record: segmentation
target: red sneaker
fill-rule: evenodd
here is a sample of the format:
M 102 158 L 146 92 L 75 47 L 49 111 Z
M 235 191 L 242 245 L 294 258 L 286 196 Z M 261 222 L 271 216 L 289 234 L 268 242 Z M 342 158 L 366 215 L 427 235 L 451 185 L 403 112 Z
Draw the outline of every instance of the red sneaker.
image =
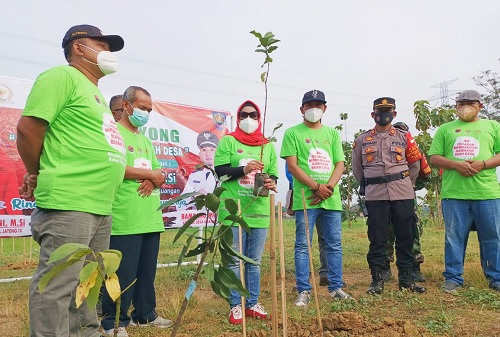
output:
M 242 324 L 242 311 L 241 304 L 240 304 L 231 308 L 229 315 L 229 323 L 232 324 L 237 325 Z
M 260 319 L 269 319 L 270 315 L 266 312 L 264 307 L 262 304 L 258 303 L 253 306 L 245 309 L 246 316 L 255 318 Z

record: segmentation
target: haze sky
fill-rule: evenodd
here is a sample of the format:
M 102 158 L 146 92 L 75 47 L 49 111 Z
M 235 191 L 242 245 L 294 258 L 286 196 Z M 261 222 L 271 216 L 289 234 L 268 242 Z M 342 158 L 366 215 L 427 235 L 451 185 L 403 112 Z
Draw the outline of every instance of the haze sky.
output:
M 120 72 L 101 79 L 99 86 L 107 96 L 123 92 L 129 85 L 139 85 L 151 92 L 153 99 L 234 112 L 244 100 L 251 99 L 264 108 L 264 87 L 260 80 L 263 55 L 255 53 L 258 41 L 249 31 L 272 32 L 281 40 L 274 54 L 269 77 L 269 95 L 267 129 L 271 130 L 280 121 L 285 125 L 277 134 L 279 154 L 283 132 L 286 128 L 302 122 L 299 110 L 302 96 L 307 90 L 318 89 L 325 92 L 329 106 L 322 123 L 332 126 L 340 124 L 339 113 L 348 113 L 347 138 L 353 141 L 353 134 L 374 125 L 370 115 L 374 98 L 390 95 L 396 99 L 398 115 L 396 121 L 406 121 L 414 130 L 413 103 L 418 100 L 428 99 L 439 93 L 438 83 L 456 79 L 449 87 L 450 92 L 466 89 L 482 90 L 474 85 L 472 78 L 485 70 L 499 71 L 500 46 L 498 42 L 500 9 L 500 2 L 492 0 L 467 1 L 463 0 L 377 1 L 321 1 L 273 0 L 239 1 L 233 0 L 153 1 L 128 2 L 98 0 L 5 1 L 0 11 L 0 75 L 32 80 L 49 67 L 65 63 L 61 43 L 62 37 L 70 26 L 85 23 L 97 26 L 106 34 L 119 34 L 125 39 L 125 48 L 117 54 L 120 60 Z M 284 161 L 280 161 L 280 177 L 278 200 L 284 200 L 287 185 L 283 171 Z

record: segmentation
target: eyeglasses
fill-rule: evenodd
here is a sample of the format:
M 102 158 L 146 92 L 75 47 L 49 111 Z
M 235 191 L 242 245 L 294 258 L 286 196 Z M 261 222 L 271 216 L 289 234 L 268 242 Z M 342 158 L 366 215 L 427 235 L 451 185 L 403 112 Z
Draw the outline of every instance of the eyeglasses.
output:
M 257 120 L 258 118 L 258 113 L 259 112 L 255 111 L 248 112 L 241 111 L 237 114 L 239 115 L 239 119 L 245 119 L 249 117 L 252 119 Z

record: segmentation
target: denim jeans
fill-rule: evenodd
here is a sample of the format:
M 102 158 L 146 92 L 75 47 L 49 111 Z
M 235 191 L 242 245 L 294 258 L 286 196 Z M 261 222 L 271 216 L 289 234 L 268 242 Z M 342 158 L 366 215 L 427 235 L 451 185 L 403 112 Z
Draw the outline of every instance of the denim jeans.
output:
M 310 240 L 312 246 L 312 237 L 315 224 L 322 227 L 327 259 L 328 275 L 329 284 L 328 289 L 330 291 L 343 287 L 342 272 L 341 214 L 340 211 L 327 210 L 320 208 L 307 210 L 308 221 Z M 310 270 L 305 221 L 304 210 L 296 211 L 296 230 L 295 253 L 295 265 L 296 283 L 298 292 L 308 291 L 312 288 L 309 280 Z
M 264 249 L 268 230 L 267 228 L 251 228 L 250 235 L 242 228 L 242 254 L 258 263 L 257 265 L 247 263 L 235 257 L 235 263 L 228 266 L 229 269 L 233 270 L 239 280 L 240 278 L 239 263 L 244 263 L 245 288 L 250 292 L 250 297 L 246 299 L 246 308 L 249 308 L 257 304 L 260 293 L 260 278 L 261 274 L 260 269 L 260 263 Z M 231 290 L 229 298 L 231 307 L 241 304 L 241 296 L 236 290 Z M 235 251 L 239 251 L 239 240 L 238 227 L 232 226 L 233 238 L 233 243 L 232 247 Z
M 42 277 L 56 265 L 48 262 L 50 256 L 55 249 L 66 243 L 80 243 L 88 246 L 95 251 L 101 251 L 108 248 L 111 229 L 111 215 L 104 216 L 75 211 L 65 211 L 36 208 L 32 215 L 31 222 L 33 239 L 40 244 L 39 264 L 31 282 L 29 302 L 30 316 L 30 337 L 97 337 L 101 335 L 98 331 L 99 326 L 95 309 L 87 307 L 86 302 L 77 309 L 75 303 L 75 289 L 79 280 L 79 273 L 83 265 L 83 261 L 74 264 L 60 273 L 51 280 L 43 293 L 39 291 L 39 283 Z
M 459 285 L 463 285 L 464 261 L 465 255 L 470 229 L 473 221 L 475 222 L 483 261 L 481 263 L 485 275 L 491 284 L 500 282 L 500 199 L 482 200 L 472 200 L 442 199 L 442 208 L 445 224 L 445 271 L 442 273 L 446 281 L 451 281 Z
M 323 234 L 322 227 L 316 225 L 318 241 L 319 254 L 320 260 L 319 276 L 321 277 L 325 276 L 326 278 L 328 273 L 328 268 L 327 266 L 328 262 L 326 253 L 325 242 L 323 236 Z

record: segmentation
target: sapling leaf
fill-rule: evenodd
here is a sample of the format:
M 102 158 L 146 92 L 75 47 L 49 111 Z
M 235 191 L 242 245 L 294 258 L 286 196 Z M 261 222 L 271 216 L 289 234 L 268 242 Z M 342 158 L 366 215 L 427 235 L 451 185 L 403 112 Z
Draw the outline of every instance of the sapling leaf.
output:
M 197 219 L 201 216 L 205 215 L 205 213 L 197 213 L 194 215 L 184 223 L 182 227 L 179 229 L 174 238 L 173 243 L 175 243 L 179 238 L 189 227 Z
M 267 72 L 263 72 L 261 75 L 261 81 L 264 82 L 266 81 L 266 78 Z
M 93 252 L 92 251 L 91 249 L 87 247 L 88 248 L 81 248 L 76 251 L 72 254 L 70 255 L 66 261 L 70 261 L 74 260 L 79 261 L 84 257 L 89 254 Z
M 255 52 L 266 53 L 266 50 L 264 49 L 256 49 Z
M 218 270 L 218 274 L 219 278 L 224 285 L 230 289 L 236 290 L 237 291 L 243 296 L 247 297 L 249 296 L 249 292 L 242 286 L 240 278 L 239 280 L 232 269 L 226 268 L 222 266 L 219 266 Z
M 102 284 L 103 279 L 100 273 L 98 273 L 94 286 L 90 289 L 89 293 L 86 300 L 87 306 L 89 308 L 95 308 L 97 304 L 99 297 L 99 295 Z
M 224 248 L 224 246 L 219 240 L 219 251 L 221 260 L 221 264 L 224 266 L 230 265 L 235 263 L 234 259 L 228 250 Z
M 274 37 L 274 34 L 271 32 L 267 32 L 266 34 L 265 32 L 264 38 L 268 39 Z
M 95 285 L 98 274 L 98 272 L 97 267 L 96 267 L 93 272 L 88 279 L 84 282 L 82 282 L 77 286 L 76 291 L 75 297 L 76 309 L 77 307 L 78 309 L 88 296 L 91 288 Z
M 73 264 L 77 263 L 79 261 L 77 260 L 70 260 L 72 261 L 67 261 L 63 263 L 55 265 L 55 266 L 42 277 L 39 283 L 39 287 L 40 293 L 43 293 L 50 280 L 64 270 Z
M 220 198 L 216 195 L 212 193 L 208 193 L 205 200 L 206 200 L 206 206 L 209 210 L 213 212 L 217 212 L 220 204 Z
M 187 238 L 186 243 L 183 247 L 178 259 L 178 267 L 181 265 L 185 255 L 188 250 L 193 239 L 197 232 L 194 232 Z
M 212 282 L 214 279 L 214 263 L 212 262 L 210 262 L 203 266 L 203 273 L 206 279 L 210 282 Z
M 85 245 L 78 243 L 67 243 L 62 245 L 53 251 L 49 258 L 48 263 L 50 263 L 55 262 L 64 258 L 76 252 L 81 249 L 84 250 L 89 250 L 91 251 L 89 247 Z
M 171 199 L 159 206 L 158 210 L 162 210 L 175 203 L 180 200 L 182 200 L 191 197 L 196 196 L 200 194 L 199 192 L 188 192 L 190 193 L 185 193 L 181 195 Z
M 121 289 L 117 274 L 113 272 L 105 281 L 105 286 L 111 299 L 115 302 L 121 294 Z
M 102 256 L 106 275 L 110 275 L 116 272 L 119 267 L 122 257 L 122 253 L 120 252 L 121 251 L 108 249 L 98 253 Z
M 272 53 L 272 52 L 278 48 L 278 46 L 270 46 L 268 49 L 268 54 Z M 273 43 L 275 43 L 274 41 Z
M 250 233 L 250 228 L 243 218 L 237 215 L 229 214 L 231 215 L 226 216 L 224 220 L 228 220 L 238 224 L 248 233 Z
M 189 251 L 185 254 L 185 257 L 189 257 L 198 255 L 203 253 L 205 250 L 207 243 L 205 240 L 204 242 L 200 243 L 197 247 Z
M 238 207 L 236 203 L 233 199 L 225 199 L 224 201 L 226 209 L 227 209 L 229 213 L 234 215 L 237 214 L 238 210 Z
M 256 37 L 260 39 L 261 37 L 262 39 L 262 35 L 254 30 L 253 29 L 250 33 L 254 35 Z
M 218 197 L 220 197 L 223 192 L 227 190 L 227 189 L 221 186 L 218 187 L 214 189 L 213 194 L 217 196 Z
M 230 252 L 231 255 L 236 256 L 241 259 L 249 263 L 256 265 L 258 264 L 257 262 L 243 255 L 236 251 L 230 246 L 224 241 L 226 240 L 221 239 L 220 241 L 222 246 L 229 252 Z
M 80 283 L 85 283 L 94 272 L 98 267 L 98 262 L 96 261 L 91 261 L 85 265 L 80 271 L 79 276 Z

